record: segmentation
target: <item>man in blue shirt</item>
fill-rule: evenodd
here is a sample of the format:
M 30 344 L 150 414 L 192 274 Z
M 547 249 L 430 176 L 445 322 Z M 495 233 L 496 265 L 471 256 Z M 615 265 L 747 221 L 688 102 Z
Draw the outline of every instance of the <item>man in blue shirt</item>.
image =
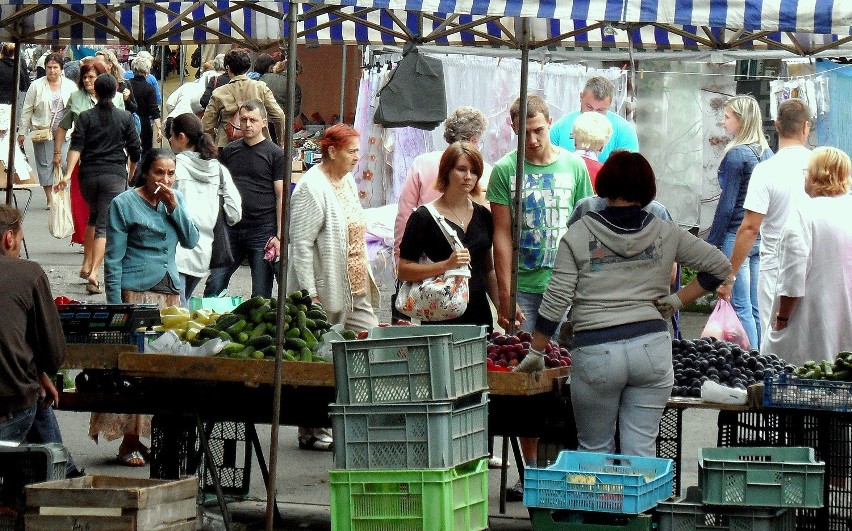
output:
M 571 152 L 575 151 L 573 135 L 573 127 L 574 121 L 582 112 L 597 112 L 606 116 L 612 125 L 613 132 L 609 141 L 598 156 L 599 162 L 605 162 L 611 152 L 617 149 L 624 149 L 635 152 L 639 150 L 638 139 L 634 126 L 622 117 L 608 110 L 610 108 L 614 91 L 614 85 L 607 78 L 597 76 L 589 79 L 580 95 L 581 109 L 563 117 L 553 124 L 550 131 L 551 142 Z

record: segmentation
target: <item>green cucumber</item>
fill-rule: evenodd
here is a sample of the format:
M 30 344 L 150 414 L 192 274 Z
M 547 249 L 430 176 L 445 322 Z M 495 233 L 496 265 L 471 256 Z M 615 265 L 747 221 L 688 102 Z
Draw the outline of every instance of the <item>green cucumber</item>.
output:
M 216 322 L 214 327 L 220 330 L 225 330 L 231 326 L 235 324 L 242 319 L 242 317 L 232 313 L 222 315 Z
M 261 323 L 256 326 L 252 331 L 249 337 L 251 339 L 255 339 L 261 336 L 266 334 L 267 328 L 266 323 Z
M 299 338 L 292 338 L 288 337 L 286 340 L 286 344 L 288 348 L 291 348 L 295 350 L 301 349 L 307 347 L 307 342 Z
M 309 319 L 320 320 L 327 320 L 327 315 L 324 311 L 316 309 L 311 309 L 305 314 Z
M 300 338 L 301 336 L 301 332 L 299 329 L 294 327 L 294 328 L 289 329 L 286 333 L 286 338 Z
M 298 324 L 298 328 L 303 329 L 307 328 L 306 327 L 306 319 L 307 319 L 304 311 L 300 310 L 296 315 L 296 319 Z
M 273 336 L 267 335 L 262 335 L 253 339 L 249 339 L 246 345 L 256 347 L 254 348 L 261 349 L 267 347 L 273 344 L 274 340 Z
M 302 329 L 302 338 L 305 342 L 307 347 L 311 349 L 315 348 L 318 344 L 317 340 L 313 333 L 308 328 Z
M 305 362 L 313 362 L 313 354 L 310 348 L 305 347 L 300 350 L 299 356 L 299 360 Z
M 245 347 L 245 345 L 234 342 L 229 342 L 224 348 L 221 352 L 222 355 L 229 356 L 241 352 Z
M 265 298 L 260 296 L 256 296 L 249 299 L 245 301 L 232 310 L 231 314 L 236 314 L 244 316 L 248 316 L 249 312 L 263 305 L 269 301 Z
M 252 322 L 257 323 L 262 322 L 265 314 L 271 311 L 271 306 L 267 303 L 266 303 L 255 309 L 250 312 L 250 318 Z
M 226 329 L 224 331 L 233 336 L 243 331 L 246 327 L 248 323 L 245 319 L 241 319 Z

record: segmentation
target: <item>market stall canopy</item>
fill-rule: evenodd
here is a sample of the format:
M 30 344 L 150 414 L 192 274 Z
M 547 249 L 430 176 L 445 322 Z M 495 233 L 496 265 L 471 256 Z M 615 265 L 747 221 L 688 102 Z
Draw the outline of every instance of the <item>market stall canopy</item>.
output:
M 402 44 L 410 40 L 423 44 L 519 47 L 518 17 L 532 17 L 531 47 L 558 50 L 618 52 L 629 48 L 637 52 L 684 51 L 776 51 L 797 55 L 841 55 L 852 51 L 852 3 L 835 0 L 719 0 L 699 3 L 692 0 L 313 0 L 300 2 L 298 40 L 319 43 Z M 227 1 L 201 0 L 193 2 L 74 0 L 47 2 L 43 0 L 0 0 L 0 40 L 40 43 L 90 43 L 165 44 L 238 43 L 257 49 L 272 41 L 280 41 L 287 35 L 283 20 L 289 3 L 284 1 Z
M 320 43 L 401 44 L 408 40 L 437 45 L 494 45 L 515 48 L 519 47 L 518 17 L 532 17 L 531 48 L 616 51 L 627 49 L 656 52 L 669 50 L 720 51 L 744 50 L 788 53 L 796 55 L 835 55 L 852 51 L 847 45 L 852 41 L 852 3 L 828 0 L 721 0 L 699 3 L 692 0 L 418 0 L 312 0 L 300 6 L 300 40 Z

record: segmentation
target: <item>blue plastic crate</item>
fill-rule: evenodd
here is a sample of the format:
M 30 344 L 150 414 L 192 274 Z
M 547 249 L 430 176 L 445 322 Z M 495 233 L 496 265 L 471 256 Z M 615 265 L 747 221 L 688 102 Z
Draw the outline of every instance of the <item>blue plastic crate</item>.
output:
M 547 468 L 526 468 L 524 480 L 524 504 L 528 507 L 631 514 L 638 514 L 655 507 L 658 502 L 671 496 L 674 473 L 672 460 L 668 459 L 573 451 L 562 451 L 556 462 Z
M 774 377 L 766 375 L 764 379 L 764 393 L 763 402 L 764 406 L 774 408 L 794 408 L 812 410 L 824 410 L 840 412 L 847 412 L 852 411 L 852 382 L 806 379 L 787 373 L 782 373 Z

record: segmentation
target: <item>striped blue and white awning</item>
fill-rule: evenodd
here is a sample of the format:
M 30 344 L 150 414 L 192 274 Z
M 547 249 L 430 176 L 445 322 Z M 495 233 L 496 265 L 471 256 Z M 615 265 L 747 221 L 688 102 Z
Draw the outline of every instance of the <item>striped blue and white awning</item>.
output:
M 401 45 L 411 39 L 428 44 L 518 47 L 518 17 L 532 17 L 532 46 L 582 50 L 636 50 L 640 51 L 681 50 L 779 50 L 798 55 L 818 54 L 850 40 L 851 0 L 307 0 L 299 1 L 299 42 Z M 284 17 L 290 3 L 283 1 L 249 1 L 200 0 L 193 2 L 82 0 L 51 1 L 41 0 L 0 0 L 0 39 L 27 42 L 123 43 L 136 44 L 220 43 L 237 42 L 256 48 L 286 38 L 287 31 Z
M 797 32 L 849 35 L 852 24 L 852 2 L 844 0 L 581 0 L 304 0 L 310 4 L 348 6 L 434 13 L 451 13 L 489 16 L 571 20 L 670 24 L 680 26 L 744 29 L 748 31 Z

